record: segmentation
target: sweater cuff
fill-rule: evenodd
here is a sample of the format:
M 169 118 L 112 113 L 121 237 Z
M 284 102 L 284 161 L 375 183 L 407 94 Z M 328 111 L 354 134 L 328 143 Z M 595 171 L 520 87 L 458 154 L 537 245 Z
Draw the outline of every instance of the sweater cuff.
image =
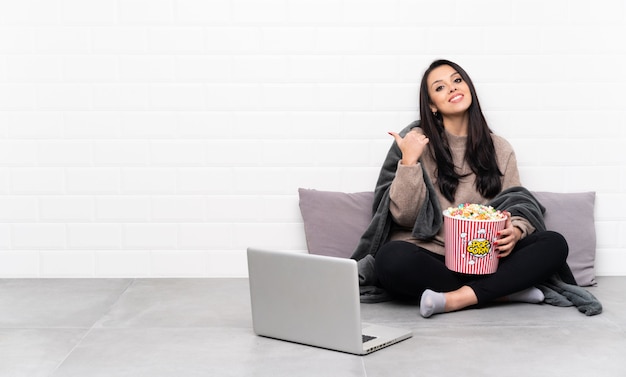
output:
M 420 162 L 418 161 L 416 164 L 412 165 L 403 165 L 400 159 L 397 164 L 397 173 L 395 174 L 400 174 L 402 170 L 405 174 L 409 174 L 422 173 L 422 167 Z
M 400 161 L 398 161 L 397 166 L 396 175 L 394 179 L 394 186 L 400 184 L 405 187 L 414 187 L 420 184 L 418 183 L 423 181 L 423 175 L 422 166 L 419 162 L 414 165 L 402 165 Z
M 511 217 L 512 226 L 519 228 L 521 232 L 521 240 L 530 234 L 531 234 L 536 230 L 527 220 L 522 217 L 516 216 Z

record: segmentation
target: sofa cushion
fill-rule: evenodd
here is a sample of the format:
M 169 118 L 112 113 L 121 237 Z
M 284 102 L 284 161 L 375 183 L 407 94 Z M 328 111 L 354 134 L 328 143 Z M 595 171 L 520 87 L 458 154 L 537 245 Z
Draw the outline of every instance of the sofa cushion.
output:
M 308 253 L 347 258 L 351 256 L 361 236 L 370 222 L 372 215 L 373 192 L 344 193 L 299 188 L 299 204 L 303 220 Z
M 351 256 L 372 217 L 373 192 L 363 192 L 349 193 L 299 188 L 299 204 L 303 220 L 308 253 L 347 258 Z M 569 248 L 568 263 L 578 284 L 582 286 L 595 285 L 595 270 L 596 238 L 594 218 L 595 192 L 574 193 L 532 192 L 546 208 L 545 219 L 546 227 L 562 234 L 568 242 Z
M 567 193 L 543 192 L 532 192 L 535 196 L 546 208 L 544 219 L 547 229 L 556 231 L 562 234 L 568 242 L 569 250 L 568 263 L 578 284 L 582 286 L 596 285 L 595 272 L 596 238 L 594 214 L 595 200 L 595 192 Z

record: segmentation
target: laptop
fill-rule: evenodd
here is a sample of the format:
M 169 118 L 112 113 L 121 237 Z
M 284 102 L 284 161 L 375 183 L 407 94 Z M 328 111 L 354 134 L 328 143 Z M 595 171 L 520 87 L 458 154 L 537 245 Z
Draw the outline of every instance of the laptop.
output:
M 247 252 L 253 326 L 254 332 L 258 335 L 318 347 L 360 355 L 365 355 L 413 336 L 411 330 L 361 323 L 357 264 L 355 260 L 293 252 L 274 251 L 248 248 Z

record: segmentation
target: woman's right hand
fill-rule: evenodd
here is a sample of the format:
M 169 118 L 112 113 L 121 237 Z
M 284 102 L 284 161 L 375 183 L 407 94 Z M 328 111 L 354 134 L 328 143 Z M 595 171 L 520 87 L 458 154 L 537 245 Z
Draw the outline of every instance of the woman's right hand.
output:
M 393 136 L 402 153 L 402 159 L 401 161 L 402 165 L 415 165 L 418 161 L 427 145 L 430 140 L 424 135 L 419 133 L 415 130 L 411 130 L 403 138 L 398 133 L 392 132 L 388 133 Z

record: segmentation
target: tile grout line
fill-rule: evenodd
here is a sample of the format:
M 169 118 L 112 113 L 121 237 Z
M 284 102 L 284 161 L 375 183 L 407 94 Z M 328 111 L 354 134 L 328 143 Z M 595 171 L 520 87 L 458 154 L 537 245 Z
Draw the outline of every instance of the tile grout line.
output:
M 132 278 L 125 288 L 121 291 L 117 298 L 115 299 L 107 309 L 103 311 L 102 315 L 94 321 L 90 327 L 85 332 L 75 344 L 67 353 L 52 371 L 50 376 L 53 376 L 58 370 L 72 354 L 76 348 L 78 348 L 85 338 L 92 332 L 95 327 L 99 322 L 115 305 L 120 299 L 135 282 L 138 278 Z
M 359 357 L 361 358 L 361 362 L 363 370 L 363 373 L 364 377 L 367 377 L 367 372 L 365 364 L 365 357 L 363 356 Z

